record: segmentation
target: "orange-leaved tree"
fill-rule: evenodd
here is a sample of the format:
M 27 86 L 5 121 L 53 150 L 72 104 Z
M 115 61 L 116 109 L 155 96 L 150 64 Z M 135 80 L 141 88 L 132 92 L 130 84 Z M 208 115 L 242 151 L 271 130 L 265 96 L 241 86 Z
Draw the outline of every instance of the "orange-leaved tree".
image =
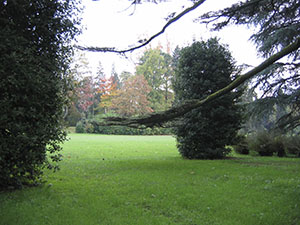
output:
M 107 109 L 111 109 L 112 107 L 112 100 L 118 95 L 117 84 L 113 76 L 111 76 L 111 77 L 107 79 L 105 78 L 101 78 L 100 81 L 97 92 L 101 94 L 101 100 L 99 106 L 105 109 L 103 110 L 107 113 Z
M 148 100 L 148 94 L 150 93 L 151 89 L 143 75 L 137 75 L 127 79 L 122 87 L 118 92 L 118 96 L 112 100 L 112 106 L 116 111 L 119 114 L 123 116 L 127 116 L 144 115 L 153 112 L 150 106 L 150 102 Z

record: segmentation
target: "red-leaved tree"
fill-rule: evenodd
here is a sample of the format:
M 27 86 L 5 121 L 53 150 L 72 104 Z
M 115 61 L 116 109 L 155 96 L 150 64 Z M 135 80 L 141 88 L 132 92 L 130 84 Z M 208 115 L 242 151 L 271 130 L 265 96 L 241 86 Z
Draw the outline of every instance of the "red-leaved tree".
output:
M 93 84 L 93 80 L 91 76 L 87 77 L 85 77 L 80 83 L 78 89 L 77 87 L 76 93 L 78 97 L 78 106 L 81 112 L 85 113 L 85 115 L 87 115 L 90 107 L 93 103 L 94 91 Z

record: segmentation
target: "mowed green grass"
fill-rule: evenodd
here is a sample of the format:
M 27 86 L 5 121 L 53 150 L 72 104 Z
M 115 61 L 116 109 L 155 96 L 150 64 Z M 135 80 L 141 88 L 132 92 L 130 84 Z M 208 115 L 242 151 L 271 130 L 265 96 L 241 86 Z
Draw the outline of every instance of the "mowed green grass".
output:
M 125 225 L 177 224 L 184 225 L 217 225 L 259 225 L 295 225 L 300 224 L 300 160 L 289 158 L 249 157 L 235 156 L 230 159 L 222 160 L 184 160 L 178 154 L 174 138 L 167 136 L 112 136 L 77 134 L 70 134 L 71 141 L 64 143 L 63 159 L 60 171 L 55 173 L 46 171 L 48 182 L 44 186 L 9 192 L 0 192 L 0 225 L 43 225 L 47 224 L 60 225 L 93 225 L 99 224 L 112 225 L 116 224 Z

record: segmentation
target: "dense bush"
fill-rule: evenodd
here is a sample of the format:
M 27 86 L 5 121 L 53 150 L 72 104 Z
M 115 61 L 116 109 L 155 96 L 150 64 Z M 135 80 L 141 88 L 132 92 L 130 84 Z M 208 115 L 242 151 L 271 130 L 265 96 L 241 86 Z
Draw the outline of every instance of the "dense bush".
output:
M 249 149 L 247 141 L 245 136 L 238 136 L 237 141 L 238 142 L 234 145 L 233 146 L 234 151 L 237 153 L 247 155 L 249 154 Z
M 77 123 L 78 122 L 80 121 L 82 116 L 78 111 L 76 108 L 77 107 L 73 104 L 69 107 L 68 112 L 68 113 L 65 119 L 65 121 L 68 127 L 70 126 L 75 127 Z
M 67 78 L 68 58 L 71 53 L 71 41 L 77 32 L 76 25 L 76 14 L 73 10 L 75 1 L 45 0 L 30 1 L 26 0 L 0 2 L 0 79 L 0 106 L 1 110 L 0 123 L 0 188 L 15 187 L 20 187 L 25 184 L 32 184 L 40 182 L 43 167 L 54 168 L 51 162 L 60 160 L 60 143 L 65 140 L 65 133 L 62 126 L 63 108 L 66 98 L 68 86 Z
M 149 128 L 141 129 L 133 128 L 122 126 L 100 126 L 98 122 L 100 121 L 96 120 L 82 120 L 77 123 L 76 128 L 76 133 L 92 133 L 103 134 L 124 135 L 168 135 L 172 134 L 171 129 L 165 128 L 157 128 L 159 127 L 153 128 Z
M 176 125 L 175 132 L 177 140 L 177 146 L 180 153 L 183 157 L 191 159 L 217 159 L 225 157 L 230 150 L 224 146 L 233 144 L 241 122 L 241 116 L 240 107 L 236 104 L 237 100 L 241 93 L 237 92 L 231 92 L 190 112 L 185 114 Z M 211 39 L 206 42 L 197 42 L 181 50 L 179 60 L 177 64 L 176 73 L 174 81 L 175 100 L 175 104 L 179 104 L 187 100 L 194 99 L 202 99 L 216 91 L 217 91 L 229 84 L 233 80 L 232 75 L 235 69 L 230 52 L 215 39 Z
M 94 125 L 88 120 L 84 119 L 77 122 L 76 127 L 75 129 L 76 133 L 95 133 L 95 129 Z
M 255 133 L 248 136 L 247 138 L 248 146 L 250 150 L 256 152 L 261 156 L 271 156 L 275 153 L 277 153 L 277 155 L 281 157 L 285 155 L 283 137 L 275 134 L 266 130 L 262 130 L 264 131 L 259 131 Z
M 291 136 L 285 137 L 283 141 L 284 147 L 287 153 L 294 155 L 298 157 L 300 157 L 300 136 L 298 135 L 294 135 L 296 136 Z
M 284 157 L 288 154 L 300 157 L 300 136 L 296 135 L 290 136 L 277 134 L 273 132 L 265 130 L 261 130 L 254 133 L 248 135 L 244 137 L 239 137 L 239 140 L 237 144 L 232 146 L 235 151 L 240 154 L 249 154 L 249 150 L 250 151 L 257 154 L 261 156 L 271 156 L 276 155 L 280 157 Z
M 170 129 L 164 128 L 149 128 L 141 129 L 126 127 L 121 126 L 119 127 L 98 126 L 95 131 L 95 133 L 104 134 L 126 135 L 168 135 L 172 134 Z
M 78 133 L 86 133 L 86 130 L 84 121 L 81 121 L 77 122 L 75 129 L 75 132 Z

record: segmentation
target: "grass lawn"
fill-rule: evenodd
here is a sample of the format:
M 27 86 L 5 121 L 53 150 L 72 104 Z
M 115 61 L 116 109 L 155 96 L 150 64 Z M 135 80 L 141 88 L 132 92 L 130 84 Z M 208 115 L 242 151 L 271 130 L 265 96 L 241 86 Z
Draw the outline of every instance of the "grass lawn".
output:
M 238 156 L 225 160 L 185 160 L 180 157 L 176 149 L 174 137 L 166 136 L 111 136 L 79 134 L 70 134 L 71 141 L 64 143 L 64 159 L 61 163 L 61 171 L 54 173 L 46 171 L 48 183 L 40 187 L 31 188 L 10 192 L 0 192 L 0 225 L 44 225 L 48 224 L 59 225 L 94 225 L 98 224 L 111 225 L 148 225 L 157 224 L 165 225 L 169 224 L 192 225 L 260 225 L 295 225 L 300 224 L 300 159 L 269 157 L 258 157 Z

